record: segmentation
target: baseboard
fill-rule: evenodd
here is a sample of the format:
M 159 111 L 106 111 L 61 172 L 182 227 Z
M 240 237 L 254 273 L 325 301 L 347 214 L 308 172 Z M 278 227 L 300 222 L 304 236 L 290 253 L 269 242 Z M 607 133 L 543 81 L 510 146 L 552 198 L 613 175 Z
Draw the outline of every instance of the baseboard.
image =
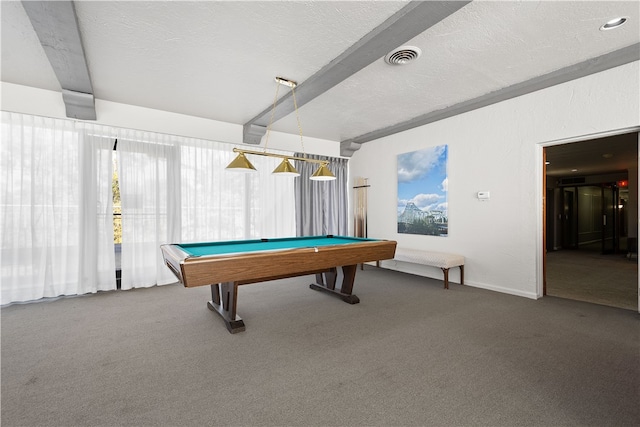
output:
M 425 266 L 416 264 L 405 263 L 393 260 L 380 262 L 382 268 L 429 278 L 436 280 L 443 280 L 442 272 L 438 268 Z M 464 285 L 473 287 L 507 294 L 532 299 L 538 299 L 537 292 L 530 292 L 488 284 L 471 281 L 466 276 Z M 459 284 L 459 270 L 453 267 L 450 271 L 450 284 Z
M 482 283 L 472 282 L 465 279 L 465 285 L 497 292 L 508 294 L 516 296 L 523 297 L 531 299 L 538 299 L 537 293 L 533 292 L 529 292 L 508 288 L 492 285 Z

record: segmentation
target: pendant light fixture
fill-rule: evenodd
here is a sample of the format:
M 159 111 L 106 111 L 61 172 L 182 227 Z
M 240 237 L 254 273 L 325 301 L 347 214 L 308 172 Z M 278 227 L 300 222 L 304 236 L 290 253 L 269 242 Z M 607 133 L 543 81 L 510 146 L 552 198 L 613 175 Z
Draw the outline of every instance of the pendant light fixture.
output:
M 257 151 L 245 150 L 235 147 L 232 152 L 238 153 L 237 157 L 228 165 L 226 169 L 240 172 L 256 172 L 255 168 L 246 157 L 247 154 L 271 157 L 282 158 L 282 162 L 276 168 L 272 173 L 279 176 L 299 176 L 300 174 L 290 162 L 290 160 L 297 160 L 312 163 L 316 163 L 320 165 L 319 167 L 309 179 L 319 181 L 324 181 L 335 180 L 336 178 L 328 167 L 330 161 L 324 160 L 318 160 L 307 158 L 304 149 L 304 145 L 302 131 L 300 123 L 294 89 L 297 84 L 296 82 L 276 76 L 275 80 L 278 84 L 275 95 L 269 124 L 266 131 L 265 140 L 265 146 L 263 151 Z M 268 141 L 278 96 L 278 90 L 280 85 L 289 86 L 291 89 L 301 142 L 303 157 L 290 156 L 267 152 Z
M 244 153 L 239 153 L 237 157 L 227 166 L 227 169 L 231 169 L 238 172 L 245 172 L 247 173 L 257 171 L 256 169 L 246 157 Z

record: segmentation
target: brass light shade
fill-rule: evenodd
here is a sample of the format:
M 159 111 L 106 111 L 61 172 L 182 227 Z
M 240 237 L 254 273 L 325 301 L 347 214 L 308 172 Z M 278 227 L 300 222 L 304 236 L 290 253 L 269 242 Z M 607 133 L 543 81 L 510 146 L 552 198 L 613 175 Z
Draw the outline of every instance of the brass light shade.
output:
M 246 157 L 244 153 L 240 152 L 237 156 L 226 168 L 227 169 L 239 172 L 253 172 L 257 171 L 256 169 L 250 162 Z
M 284 158 L 277 168 L 271 173 L 276 174 L 280 176 L 299 176 L 300 174 L 295 168 L 289 161 L 287 158 Z
M 333 174 L 328 168 L 326 163 L 323 163 L 310 178 L 311 180 L 320 181 L 324 181 L 335 180 L 336 178 Z

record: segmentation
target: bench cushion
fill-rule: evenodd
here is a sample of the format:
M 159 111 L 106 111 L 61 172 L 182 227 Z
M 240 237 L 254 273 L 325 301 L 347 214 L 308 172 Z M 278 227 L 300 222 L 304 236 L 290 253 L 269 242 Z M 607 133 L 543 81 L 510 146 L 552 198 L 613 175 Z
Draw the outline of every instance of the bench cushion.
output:
M 413 249 L 400 248 L 396 248 L 394 259 L 400 261 L 418 264 L 422 264 L 442 268 L 450 268 L 464 265 L 464 256 L 456 254 L 429 251 Z

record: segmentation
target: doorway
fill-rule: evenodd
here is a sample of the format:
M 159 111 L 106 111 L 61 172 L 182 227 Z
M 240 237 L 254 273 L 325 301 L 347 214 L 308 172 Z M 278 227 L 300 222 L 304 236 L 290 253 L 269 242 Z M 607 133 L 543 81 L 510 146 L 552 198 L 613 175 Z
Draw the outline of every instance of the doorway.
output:
M 546 161 L 545 171 L 546 193 L 545 202 L 546 219 L 545 224 L 546 251 L 544 259 L 544 294 L 638 311 L 638 260 L 636 246 L 637 237 L 638 211 L 638 132 L 623 134 L 547 147 L 543 150 Z

